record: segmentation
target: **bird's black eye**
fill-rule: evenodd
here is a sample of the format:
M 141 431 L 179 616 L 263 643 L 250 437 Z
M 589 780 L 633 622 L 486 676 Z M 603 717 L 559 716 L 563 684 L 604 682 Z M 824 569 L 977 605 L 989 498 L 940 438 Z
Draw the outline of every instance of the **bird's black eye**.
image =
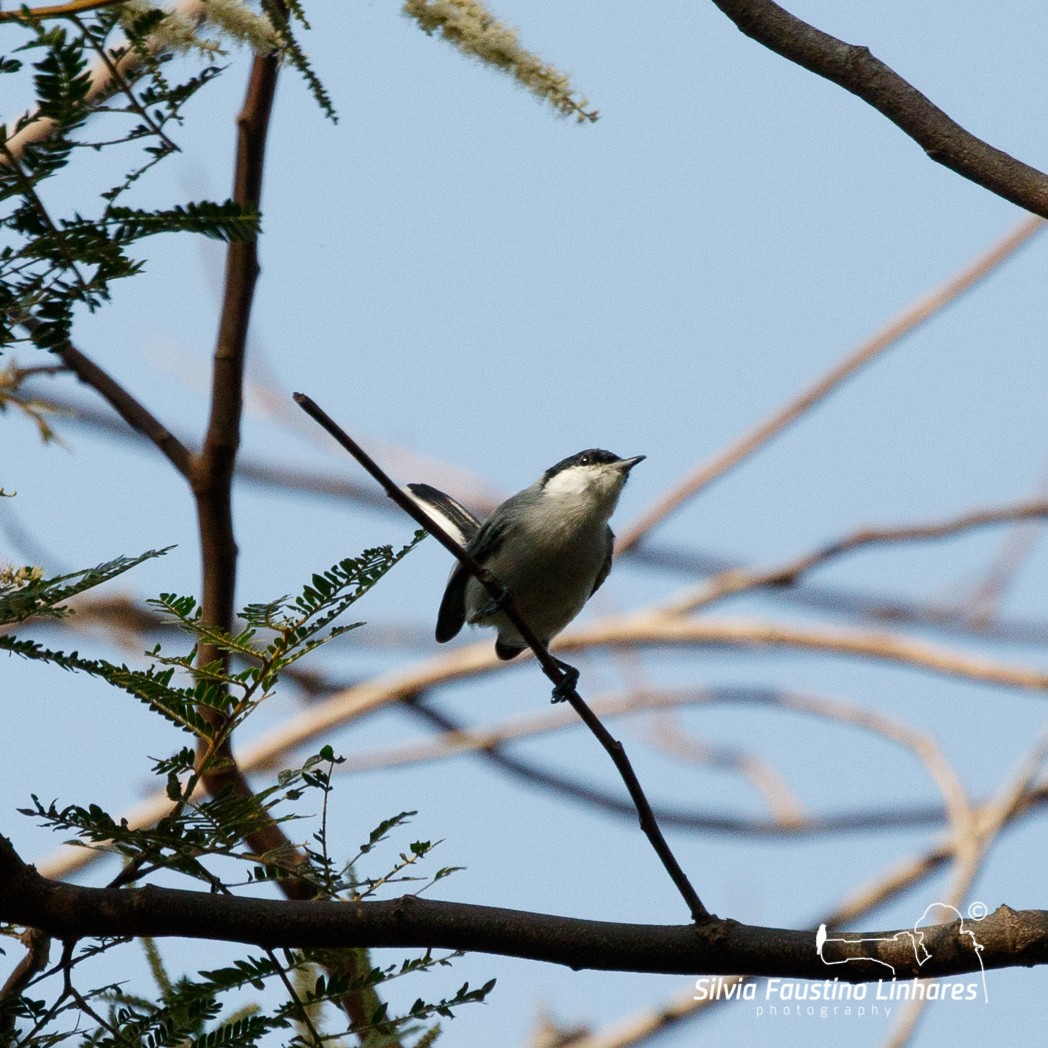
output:
M 591 456 L 588 454 L 583 454 L 579 460 L 579 464 L 584 466 L 591 464 Z

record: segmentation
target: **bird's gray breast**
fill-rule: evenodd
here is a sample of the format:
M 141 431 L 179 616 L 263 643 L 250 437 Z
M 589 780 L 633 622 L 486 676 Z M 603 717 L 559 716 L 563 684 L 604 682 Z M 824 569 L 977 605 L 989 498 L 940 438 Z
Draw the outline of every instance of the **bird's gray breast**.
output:
M 554 515 L 552 527 L 548 517 L 540 530 L 521 522 L 512 537 L 508 536 L 488 562 L 488 566 L 511 592 L 515 607 L 539 637 L 546 641 L 559 632 L 579 613 L 593 591 L 594 584 L 608 557 L 610 542 L 605 521 L 567 512 Z M 466 596 L 467 620 L 473 624 L 497 625 L 508 633 L 512 628 L 502 614 L 484 615 L 491 602 L 490 595 L 474 580 L 469 580 Z

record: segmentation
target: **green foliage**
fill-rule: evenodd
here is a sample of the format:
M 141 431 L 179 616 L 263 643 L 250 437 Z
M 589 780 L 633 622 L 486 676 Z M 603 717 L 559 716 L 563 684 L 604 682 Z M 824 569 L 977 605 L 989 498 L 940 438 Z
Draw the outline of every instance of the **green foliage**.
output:
M 0 648 L 71 671 L 89 673 L 145 702 L 150 709 L 197 737 L 197 743 L 152 760 L 152 771 L 171 802 L 170 812 L 151 826 L 132 826 L 95 803 L 63 804 L 34 797 L 22 812 L 82 846 L 118 854 L 124 865 L 113 885 L 139 885 L 158 874 L 194 880 L 213 893 L 232 894 L 287 877 L 308 885 L 316 899 L 351 904 L 410 882 L 416 895 L 457 868 L 446 867 L 424 876 L 417 873 L 439 842 L 413 841 L 366 872 L 357 867 L 388 851 L 390 837 L 403 832 L 416 812 L 401 812 L 379 821 L 349 861 L 333 856 L 328 833 L 329 806 L 334 799 L 333 773 L 342 760 L 329 745 L 248 796 L 228 789 L 209 795 L 201 788 L 205 774 L 222 770 L 221 744 L 277 685 L 281 671 L 314 648 L 360 625 L 340 626 L 335 622 L 421 540 L 421 532 L 401 550 L 380 546 L 315 574 L 296 596 L 248 606 L 242 613 L 243 628 L 231 634 L 206 625 L 194 598 L 166 593 L 151 603 L 195 641 L 229 656 L 198 668 L 192 654 L 169 656 L 154 648 L 149 665 L 140 670 L 44 648 L 32 640 L 0 634 Z M 172 979 L 154 940 L 143 943 L 156 986 L 155 994 L 132 993 L 124 983 L 73 993 L 68 990 L 88 977 L 93 959 L 128 945 L 123 941 L 96 939 L 68 945 L 60 964 L 35 977 L 0 1017 L 0 1042 L 5 1029 L 25 1048 L 74 1042 L 87 1046 L 245 1046 L 275 1042 L 319 1047 L 350 1033 L 366 1045 L 431 1045 L 441 1031 L 433 1017 L 451 1018 L 458 1007 L 483 1001 L 495 983 L 429 999 L 407 997 L 398 1010 L 381 1001 L 375 992 L 400 980 L 449 966 L 458 954 L 435 955 L 430 951 L 378 966 L 361 950 L 265 951 L 238 955 L 220 965 Z M 11 583 L 0 595 L 0 610 L 9 624 L 71 614 L 64 602 L 165 551 L 153 551 L 58 577 Z M 280 824 L 289 832 L 311 820 L 318 825 L 291 850 L 257 855 L 242 843 L 264 827 Z M 367 1019 L 347 1026 L 345 1000 L 361 1001 Z
M 172 30 L 163 10 L 137 10 L 113 4 L 55 24 L 26 17 L 4 27 L 8 37 L 20 27 L 25 41 L 0 58 L 0 97 L 15 98 L 25 77 L 25 62 L 31 62 L 34 103 L 8 127 L 0 123 L 0 337 L 0 349 L 17 340 L 16 330 L 21 324 L 37 347 L 59 351 L 69 342 L 74 314 L 78 306 L 93 311 L 109 300 L 113 282 L 139 273 L 144 262 L 128 252 L 140 239 L 160 233 L 195 233 L 224 241 L 249 239 L 259 234 L 260 213 L 231 201 L 202 201 L 151 208 L 123 206 L 117 201 L 151 168 L 179 150 L 170 133 L 183 121 L 185 106 L 222 71 L 217 43 L 196 40 L 204 67 L 169 77 L 175 43 L 165 47 L 156 43 Z M 50 180 L 59 180 L 78 150 L 114 150 L 127 171 L 115 185 L 98 188 L 96 205 L 80 204 L 74 213 L 59 216 L 48 202 L 53 195 Z M 288 19 L 271 0 L 262 3 L 271 26 L 260 16 L 270 48 L 277 48 L 302 76 L 321 109 L 334 120 L 333 104 L 292 31 L 294 21 L 309 28 L 300 3 L 291 4 Z M 91 66 L 99 62 L 110 71 L 105 89 L 92 86 Z M 71 183 L 78 197 L 85 194 L 79 183 Z M 254 26 L 249 11 L 243 24 Z
M 288 17 L 283 16 L 278 5 L 272 0 L 262 0 L 262 7 L 274 25 L 278 27 L 278 37 L 284 57 L 303 78 L 315 101 L 328 118 L 337 123 L 338 118 L 332 100 L 311 65 L 305 52 L 294 35 L 293 25 L 296 20 L 307 31 L 310 27 L 300 0 L 291 0 L 287 3 Z
M 33 568 L 24 573 L 24 582 L 12 573 L 9 579 L 0 576 L 0 625 L 16 624 L 37 616 L 61 617 L 69 613 L 66 603 L 75 596 L 105 583 L 147 560 L 164 555 L 171 547 L 149 551 L 135 557 L 120 557 L 98 566 L 46 579 Z
M 113 281 L 136 274 L 143 264 L 126 250 L 141 238 L 161 232 L 195 232 L 225 240 L 250 238 L 257 232 L 259 215 L 228 201 L 218 204 L 205 202 L 152 210 L 117 206 L 116 200 L 152 166 L 178 150 L 167 132 L 183 119 L 182 109 L 220 70 L 214 61 L 202 72 L 171 82 L 161 72 L 171 55 L 150 53 L 145 37 L 157 22 L 153 13 L 120 22 L 120 9 L 111 7 L 58 26 L 26 19 L 22 26 L 28 38 L 14 53 L 32 59 L 35 105 L 15 121 L 10 132 L 0 127 L 0 229 L 6 235 L 0 249 L 0 346 L 15 340 L 15 325 L 23 324 L 40 348 L 59 349 L 68 342 L 75 308 L 82 305 L 93 311 L 109 298 Z M 47 203 L 49 181 L 61 175 L 78 149 L 117 149 L 124 164 L 131 146 L 132 166 L 115 186 L 100 189 L 98 208 L 59 217 Z M 15 78 L 20 78 L 24 59 L 6 55 L 0 62 L 0 75 L 13 81 L 2 93 L 15 98 Z M 103 60 L 113 72 L 107 93 L 92 89 L 90 65 Z M 26 145 L 19 137 L 40 127 L 42 121 L 51 121 L 49 133 Z M 98 133 L 88 137 L 86 126 L 89 116 Z
M 200 667 L 195 646 L 183 655 L 164 655 L 158 647 L 151 652 L 153 662 L 143 670 L 46 648 L 35 641 L 10 634 L 0 635 L 0 650 L 96 676 L 140 700 L 167 720 L 217 750 L 247 716 L 268 696 L 282 671 L 319 646 L 358 627 L 361 623 L 334 626 L 333 621 L 357 601 L 422 539 L 424 532 L 417 532 L 412 542 L 396 552 L 387 546 L 366 551 L 357 558 L 348 558 L 315 575 L 299 596 L 246 607 L 242 614 L 245 628 L 232 634 L 205 623 L 194 598 L 165 593 L 150 603 L 199 643 L 238 658 L 247 665 L 243 670 L 228 670 L 221 659 Z M 136 558 L 120 558 L 90 570 L 53 578 L 0 586 L 0 624 L 21 622 L 34 616 L 60 617 L 70 612 L 61 602 L 166 551 L 151 551 Z

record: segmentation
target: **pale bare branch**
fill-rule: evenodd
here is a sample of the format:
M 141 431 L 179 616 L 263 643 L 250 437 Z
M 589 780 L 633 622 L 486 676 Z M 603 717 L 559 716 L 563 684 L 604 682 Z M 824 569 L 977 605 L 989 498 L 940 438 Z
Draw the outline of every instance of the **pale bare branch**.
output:
M 885 351 L 986 277 L 1044 227 L 1044 219 L 1031 216 L 948 281 L 917 300 L 813 384 L 747 433 L 703 464 L 645 512 L 620 538 L 617 549 L 621 553 L 642 541 L 658 524 L 709 485 L 739 465 Z

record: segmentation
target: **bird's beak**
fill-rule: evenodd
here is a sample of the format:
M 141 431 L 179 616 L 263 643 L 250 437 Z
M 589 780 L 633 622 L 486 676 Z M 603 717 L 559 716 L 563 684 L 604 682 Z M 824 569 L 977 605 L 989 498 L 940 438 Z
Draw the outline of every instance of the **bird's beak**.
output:
M 645 454 L 627 459 L 622 459 L 616 464 L 621 471 L 628 474 L 632 468 L 638 464 L 646 458 Z

